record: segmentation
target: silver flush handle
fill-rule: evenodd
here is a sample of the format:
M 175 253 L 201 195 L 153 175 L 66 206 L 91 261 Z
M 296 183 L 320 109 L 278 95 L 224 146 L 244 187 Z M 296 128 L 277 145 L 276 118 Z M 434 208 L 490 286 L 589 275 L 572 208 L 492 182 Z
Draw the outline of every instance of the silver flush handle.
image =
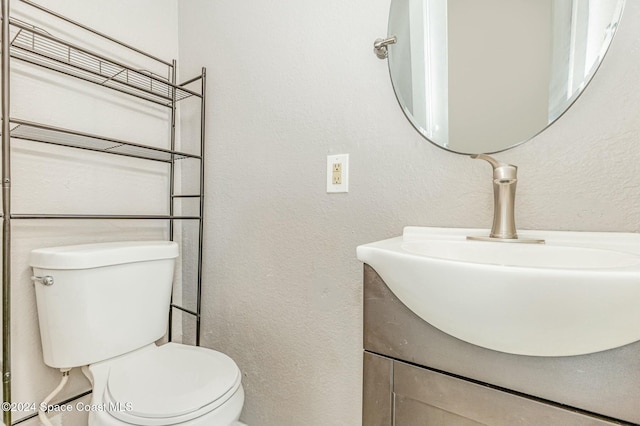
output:
M 54 278 L 51 276 L 47 275 L 42 277 L 37 276 L 33 276 L 32 275 L 31 280 L 35 282 L 38 282 L 46 286 L 52 286 L 54 283 Z

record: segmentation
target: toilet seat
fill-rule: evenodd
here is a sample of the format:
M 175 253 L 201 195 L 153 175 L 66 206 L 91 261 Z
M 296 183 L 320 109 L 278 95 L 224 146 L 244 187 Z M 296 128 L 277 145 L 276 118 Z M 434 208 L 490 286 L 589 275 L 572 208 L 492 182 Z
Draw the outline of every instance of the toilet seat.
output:
M 178 424 L 199 417 L 219 407 L 235 394 L 241 384 L 241 374 L 235 362 L 224 354 L 205 348 L 169 343 L 150 351 L 142 351 L 129 357 L 125 356 L 111 366 L 107 383 L 103 396 L 106 410 L 115 418 L 131 424 L 145 426 Z

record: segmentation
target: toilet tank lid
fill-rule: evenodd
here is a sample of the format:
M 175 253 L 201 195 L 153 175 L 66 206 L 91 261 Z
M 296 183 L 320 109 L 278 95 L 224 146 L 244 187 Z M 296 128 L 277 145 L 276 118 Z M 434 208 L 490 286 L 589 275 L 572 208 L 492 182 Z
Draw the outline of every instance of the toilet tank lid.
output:
M 178 244 L 171 241 L 127 241 L 125 242 L 111 242 L 64 246 L 35 249 L 30 254 L 30 266 L 45 269 L 85 269 L 113 265 L 137 262 L 175 258 L 178 257 Z

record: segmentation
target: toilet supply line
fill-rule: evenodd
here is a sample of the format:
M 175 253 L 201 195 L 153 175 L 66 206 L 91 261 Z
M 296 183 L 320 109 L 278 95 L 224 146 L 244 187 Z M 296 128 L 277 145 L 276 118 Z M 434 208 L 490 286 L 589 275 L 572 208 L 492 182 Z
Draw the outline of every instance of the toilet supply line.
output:
M 61 380 L 57 387 L 46 397 L 40 405 L 38 412 L 38 416 L 41 422 L 45 426 L 54 426 L 50 421 L 46 415 L 46 409 L 53 398 L 59 393 L 60 393 L 67 383 L 69 378 L 70 372 L 73 368 L 62 368 L 60 370 L 62 374 Z

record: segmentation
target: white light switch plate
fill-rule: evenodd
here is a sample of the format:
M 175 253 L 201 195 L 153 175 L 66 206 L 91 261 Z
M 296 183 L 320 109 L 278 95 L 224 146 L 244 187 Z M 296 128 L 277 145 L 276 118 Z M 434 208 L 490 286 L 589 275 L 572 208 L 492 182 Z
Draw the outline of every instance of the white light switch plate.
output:
M 344 193 L 348 192 L 348 179 L 349 165 L 348 167 L 349 154 L 336 154 L 327 156 L 327 193 Z

